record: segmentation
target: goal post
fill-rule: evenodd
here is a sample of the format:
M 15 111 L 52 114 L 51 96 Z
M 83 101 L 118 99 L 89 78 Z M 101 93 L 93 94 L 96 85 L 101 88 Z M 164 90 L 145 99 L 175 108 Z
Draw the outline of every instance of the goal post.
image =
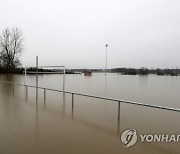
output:
M 36 87 L 38 87 L 38 74 L 43 73 L 45 72 L 38 72 L 38 69 L 43 68 L 41 69 L 46 68 L 58 68 L 59 70 L 63 69 L 63 92 L 65 92 L 65 72 L 66 74 L 65 66 L 61 66 L 63 65 L 59 66 L 58 65 L 56 66 L 51 65 L 49 66 L 39 66 L 38 63 L 38 56 L 36 56 L 36 71 L 27 71 L 28 67 L 24 67 L 24 71 L 25 79 L 27 74 L 27 73 L 31 73 L 36 74 Z M 48 74 L 54 74 L 54 72 L 48 72 Z
M 38 66 L 38 70 L 40 68 L 59 68 L 57 69 L 61 70 L 62 67 L 63 69 L 63 91 L 65 91 L 65 66 Z M 48 72 L 48 74 L 54 74 L 54 72 Z M 60 72 L 61 71 L 59 71 L 59 72 Z M 39 72 L 38 71 L 38 73 L 39 73 Z

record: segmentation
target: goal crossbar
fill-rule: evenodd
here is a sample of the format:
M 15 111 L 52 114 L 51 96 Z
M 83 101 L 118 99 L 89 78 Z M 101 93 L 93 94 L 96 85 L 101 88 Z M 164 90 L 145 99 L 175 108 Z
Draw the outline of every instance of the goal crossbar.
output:
M 24 67 L 24 74 L 26 77 L 27 73 L 27 72 L 36 73 L 36 87 L 38 84 L 38 74 L 41 74 L 43 72 L 38 72 L 38 69 L 41 68 L 59 68 L 60 71 L 62 67 L 63 69 L 63 91 L 65 91 L 65 66 L 61 66 L 63 65 L 59 66 L 58 65 L 56 66 L 51 65 L 49 66 L 38 66 L 38 57 L 36 57 L 36 71 L 27 71 L 27 68 L 30 68 L 28 67 Z M 54 74 L 54 72 L 48 72 L 48 74 Z

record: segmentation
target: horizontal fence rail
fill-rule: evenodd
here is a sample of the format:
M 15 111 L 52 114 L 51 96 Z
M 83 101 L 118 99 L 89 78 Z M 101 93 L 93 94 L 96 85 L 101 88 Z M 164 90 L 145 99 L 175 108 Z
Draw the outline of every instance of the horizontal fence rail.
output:
M 15 85 L 22 86 L 26 87 L 26 96 L 27 94 L 27 87 L 36 88 L 36 89 L 40 89 L 44 90 L 44 102 L 46 99 L 46 92 L 47 90 L 52 91 L 63 93 L 70 94 L 72 95 L 72 110 L 74 107 L 74 97 L 75 95 L 80 96 L 89 97 L 99 99 L 111 101 L 118 103 L 118 121 L 120 118 L 120 105 L 121 103 L 128 104 L 136 105 L 141 106 L 153 108 L 166 110 L 180 112 L 180 109 L 173 108 L 169 107 L 167 107 L 156 105 L 146 104 L 137 102 L 122 100 L 110 98 L 98 96 L 86 94 L 73 92 L 60 90 L 49 88 L 42 87 L 29 85 L 25 84 L 16 83 L 4 81 L 0 81 L 2 83 L 11 84 Z

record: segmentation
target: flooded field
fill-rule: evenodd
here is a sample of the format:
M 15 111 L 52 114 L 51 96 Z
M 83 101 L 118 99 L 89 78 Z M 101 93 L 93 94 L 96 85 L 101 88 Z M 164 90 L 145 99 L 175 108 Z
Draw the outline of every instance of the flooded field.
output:
M 16 85 L 1 83 L 0 88 L 0 153 L 5 154 L 19 154 L 23 153 L 38 154 L 43 153 L 82 154 L 86 153 L 89 154 L 117 154 L 121 153 L 130 154 L 178 154 L 180 142 L 142 142 L 139 134 L 145 134 L 180 135 L 180 126 L 179 122 L 180 116 L 180 112 L 170 111 L 126 104 L 121 104 L 120 119 L 118 121 L 118 106 L 117 102 L 102 100 L 80 96 L 74 96 L 74 109 L 72 112 L 72 95 L 50 91 L 46 91 L 46 100 L 44 103 L 44 91 L 41 89 L 38 90 L 38 101 L 36 101 L 36 89 L 29 87 L 26 92 L 26 87 Z M 109 74 L 105 75 L 100 73 L 95 73 L 91 76 L 75 75 L 66 75 L 66 81 L 65 90 L 67 91 L 83 93 L 93 95 L 113 98 L 163 106 L 175 108 L 180 108 L 180 76 L 158 76 L 154 75 L 144 76 L 132 76 L 116 74 Z M 63 75 L 39 75 L 39 86 L 61 90 L 63 86 Z M 33 75 L 22 76 L 24 75 L 15 75 L 11 76 L 1 75 L 0 80 L 36 86 L 36 77 Z M 136 144 L 128 148 L 124 148 L 120 138 L 123 131 L 128 129 L 135 129 L 138 135 Z

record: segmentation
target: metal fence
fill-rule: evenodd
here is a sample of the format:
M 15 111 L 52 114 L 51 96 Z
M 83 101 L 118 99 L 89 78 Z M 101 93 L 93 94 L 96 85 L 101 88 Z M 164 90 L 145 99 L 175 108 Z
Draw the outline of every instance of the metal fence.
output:
M 74 99 L 75 95 L 79 96 L 95 98 L 95 99 L 99 99 L 106 100 L 114 102 L 118 104 L 118 121 L 120 118 L 120 110 L 122 102 L 124 104 L 129 104 L 141 106 L 147 107 L 160 109 L 172 111 L 180 112 L 180 109 L 173 108 L 161 106 L 155 105 L 147 104 L 136 102 L 121 100 L 117 99 L 109 98 L 98 96 L 86 94 L 73 92 L 61 90 L 59 90 L 48 88 L 43 87 L 35 86 L 24 84 L 14 83 L 12 82 L 0 81 L 3 84 L 11 84 L 13 85 L 13 89 L 14 89 L 14 85 L 22 86 L 26 87 L 26 99 L 28 96 L 28 88 L 36 88 L 36 101 L 38 101 L 38 89 L 42 89 L 44 92 L 44 104 L 46 101 L 46 91 L 53 91 L 62 93 L 66 94 L 70 94 L 72 97 L 72 112 L 74 108 Z

